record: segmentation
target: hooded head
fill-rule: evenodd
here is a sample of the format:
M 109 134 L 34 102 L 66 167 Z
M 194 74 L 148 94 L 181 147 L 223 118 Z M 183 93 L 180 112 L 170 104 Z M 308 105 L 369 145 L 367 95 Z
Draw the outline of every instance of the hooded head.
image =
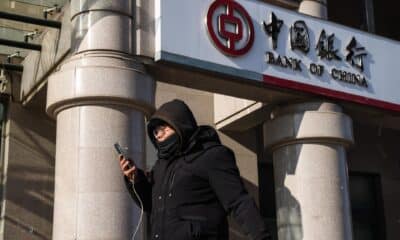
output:
M 148 123 L 147 128 L 148 135 L 152 142 L 157 148 L 157 142 L 153 134 L 153 131 L 155 127 L 161 124 L 166 123 L 172 127 L 175 131 L 179 138 L 179 150 L 183 150 L 188 143 L 190 138 L 197 129 L 198 128 L 197 123 L 191 111 L 187 105 L 183 101 L 175 99 L 160 106 L 150 119 Z

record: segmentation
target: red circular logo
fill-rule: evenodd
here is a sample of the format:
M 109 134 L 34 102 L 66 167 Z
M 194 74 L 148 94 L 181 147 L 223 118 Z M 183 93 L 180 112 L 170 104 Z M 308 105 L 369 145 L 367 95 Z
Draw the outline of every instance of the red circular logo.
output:
M 212 41 L 219 50 L 228 55 L 235 56 L 239 56 L 248 52 L 252 46 L 254 41 L 254 29 L 251 18 L 245 9 L 238 3 L 233 0 L 217 0 L 211 4 L 207 14 L 206 22 L 209 35 Z

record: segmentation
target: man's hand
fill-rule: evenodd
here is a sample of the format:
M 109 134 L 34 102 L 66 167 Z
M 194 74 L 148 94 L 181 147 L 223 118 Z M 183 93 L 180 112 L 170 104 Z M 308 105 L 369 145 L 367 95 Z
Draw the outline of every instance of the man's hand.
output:
M 135 178 L 136 169 L 137 170 L 135 165 L 134 165 L 131 167 L 128 166 L 130 162 L 130 160 L 125 158 L 123 155 L 119 155 L 119 162 L 121 170 L 126 177 L 133 182 L 134 182 Z M 131 162 L 133 162 L 132 160 Z

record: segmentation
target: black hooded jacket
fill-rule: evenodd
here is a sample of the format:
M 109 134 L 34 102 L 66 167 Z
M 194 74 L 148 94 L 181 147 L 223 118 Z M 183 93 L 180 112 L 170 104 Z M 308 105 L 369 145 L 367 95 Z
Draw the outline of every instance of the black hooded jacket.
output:
M 144 172 L 139 169 L 135 177 L 135 188 L 143 202 L 145 212 L 151 212 L 151 239 L 164 240 L 228 240 L 228 229 L 227 214 L 231 213 L 236 220 L 253 239 L 260 240 L 270 239 L 258 210 L 253 200 L 246 191 L 241 180 L 233 152 L 221 144 L 218 135 L 212 127 L 206 126 L 198 126 L 192 113 L 185 103 L 179 100 L 174 100 L 161 106 L 150 119 L 148 126 L 148 132 L 151 140 L 156 145 L 152 130 L 161 120 L 171 125 L 179 136 L 180 142 L 180 152 L 173 158 L 168 160 L 158 159 L 149 175 L 145 176 Z M 130 182 L 126 181 L 131 196 L 137 202 Z

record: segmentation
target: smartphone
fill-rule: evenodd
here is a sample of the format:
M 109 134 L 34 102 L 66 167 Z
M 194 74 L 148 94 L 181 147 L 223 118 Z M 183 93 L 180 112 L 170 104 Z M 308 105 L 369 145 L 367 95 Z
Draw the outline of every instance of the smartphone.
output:
M 128 158 L 127 157 L 125 152 L 122 148 L 118 142 L 117 141 L 114 145 L 115 150 L 118 155 L 122 155 L 127 161 L 128 159 L 129 164 L 128 162 L 128 167 L 131 168 L 135 165 L 133 161 L 134 160 L 132 160 Z

